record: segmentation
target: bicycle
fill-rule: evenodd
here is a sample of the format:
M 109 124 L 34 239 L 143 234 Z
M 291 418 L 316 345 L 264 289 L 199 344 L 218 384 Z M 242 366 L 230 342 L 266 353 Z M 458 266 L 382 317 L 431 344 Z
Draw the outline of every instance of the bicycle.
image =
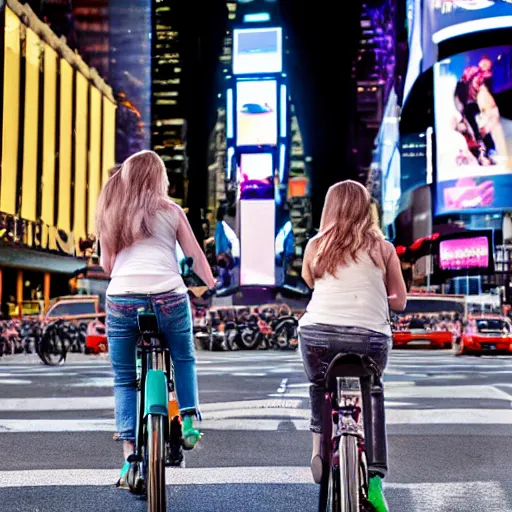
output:
M 159 332 L 156 315 L 148 298 L 148 307 L 139 308 L 137 318 L 141 336 L 137 346 L 137 378 L 138 406 L 135 453 L 128 458 L 130 465 L 127 477 L 127 483 L 132 493 L 147 496 L 147 512 L 164 512 L 166 508 L 166 489 L 165 466 L 180 466 L 183 461 L 182 430 L 175 394 L 173 367 L 168 347 L 163 344 L 163 340 Z
M 366 356 L 339 354 L 330 364 L 325 377 L 326 399 L 323 420 L 323 470 L 320 491 L 319 512 L 375 512 L 374 508 L 368 500 L 369 476 L 366 455 L 365 435 L 371 437 L 371 391 L 375 385 L 381 385 L 381 371 L 374 361 Z M 362 416 L 366 416 L 366 423 Z

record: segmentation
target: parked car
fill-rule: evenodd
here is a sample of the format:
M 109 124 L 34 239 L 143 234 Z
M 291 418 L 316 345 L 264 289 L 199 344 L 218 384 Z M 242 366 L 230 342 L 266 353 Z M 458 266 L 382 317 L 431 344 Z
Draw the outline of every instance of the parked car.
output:
M 41 316 L 42 323 L 45 324 L 56 320 L 79 321 L 84 321 L 104 318 L 105 314 L 100 307 L 99 295 L 70 295 L 58 297 L 52 300 Z

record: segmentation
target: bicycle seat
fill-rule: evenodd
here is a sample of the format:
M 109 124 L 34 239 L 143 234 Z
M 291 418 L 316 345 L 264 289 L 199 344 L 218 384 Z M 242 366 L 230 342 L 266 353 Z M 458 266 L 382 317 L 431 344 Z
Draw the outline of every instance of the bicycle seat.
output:
M 337 377 L 363 377 L 373 375 L 380 375 L 380 371 L 377 365 L 370 357 L 353 354 L 338 354 L 329 365 L 325 375 L 325 388 L 330 391 L 336 390 Z
M 155 333 L 155 334 L 159 332 L 157 319 L 154 312 L 144 308 L 139 308 L 137 312 L 137 319 L 139 330 L 142 334 L 147 333 Z

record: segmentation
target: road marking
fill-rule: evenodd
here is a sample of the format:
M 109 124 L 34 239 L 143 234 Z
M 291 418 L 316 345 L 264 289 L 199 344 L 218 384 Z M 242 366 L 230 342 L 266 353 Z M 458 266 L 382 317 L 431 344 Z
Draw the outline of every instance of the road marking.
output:
M 463 508 L 464 504 L 471 505 L 471 510 L 484 510 L 488 512 L 502 512 L 511 508 L 507 495 L 499 482 L 478 482 L 465 482 L 463 486 L 459 482 L 447 483 L 385 483 L 385 488 L 391 498 L 409 505 L 409 511 L 449 512 L 469 509 Z M 209 485 L 230 485 L 234 484 L 257 485 L 273 484 L 290 485 L 314 485 L 309 467 L 289 467 L 270 466 L 266 467 L 189 468 L 166 468 L 166 481 L 168 486 Z M 54 487 L 73 486 L 77 487 L 94 486 L 112 487 L 119 476 L 119 469 L 69 469 L 61 470 L 51 469 L 49 470 L 5 471 L 0 472 L 0 488 Z
M 114 400 L 113 396 L 103 396 L 101 397 L 63 397 L 41 398 L 16 398 L 0 399 L 0 412 L 13 411 L 19 412 L 24 411 L 62 411 L 85 410 L 110 410 L 114 408 Z M 233 409 L 254 409 L 293 408 L 297 409 L 301 408 L 303 404 L 302 400 L 265 399 L 263 400 L 253 400 L 200 404 L 201 412 L 230 410 Z
M 414 386 L 410 388 L 392 387 L 386 388 L 385 393 L 386 397 L 391 398 L 405 398 L 409 399 L 416 398 L 443 398 L 458 399 L 462 398 L 477 399 L 490 399 L 511 401 L 511 396 L 505 392 L 489 385 L 469 385 L 465 386 Z
M 30 384 L 33 382 L 29 380 L 17 379 L 0 379 L 0 384 L 15 385 L 13 384 L 20 385 L 25 385 Z
M 41 398 L 18 398 L 0 399 L 0 411 L 4 412 L 7 411 L 61 411 L 84 410 L 101 410 L 114 408 L 114 396 L 107 397 L 63 397 Z
M 277 393 L 282 394 L 283 394 L 286 392 L 288 380 L 290 379 L 286 378 L 283 378 L 279 387 L 277 390 Z
M 271 409 L 249 410 L 240 410 L 206 414 L 199 427 L 205 431 L 267 431 L 290 430 L 305 431 L 309 430 L 309 410 L 303 409 Z M 398 425 L 418 426 L 439 425 L 456 425 L 462 427 L 470 425 L 512 425 L 512 410 L 499 409 L 495 410 L 465 409 L 412 410 L 390 409 L 386 413 L 387 425 L 391 428 Z M 114 419 L 104 419 L 0 419 L 0 433 L 30 433 L 40 432 L 44 433 L 59 432 L 115 432 L 115 426 Z

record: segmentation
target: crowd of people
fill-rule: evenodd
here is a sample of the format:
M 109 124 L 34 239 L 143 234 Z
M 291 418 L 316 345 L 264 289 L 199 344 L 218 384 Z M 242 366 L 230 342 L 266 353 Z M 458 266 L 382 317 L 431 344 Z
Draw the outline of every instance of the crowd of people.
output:
M 463 324 L 463 319 L 459 313 L 444 313 L 421 314 L 393 315 L 392 322 L 392 327 L 394 332 L 414 330 L 419 330 L 443 332 L 451 332 L 457 335 L 461 335 Z

